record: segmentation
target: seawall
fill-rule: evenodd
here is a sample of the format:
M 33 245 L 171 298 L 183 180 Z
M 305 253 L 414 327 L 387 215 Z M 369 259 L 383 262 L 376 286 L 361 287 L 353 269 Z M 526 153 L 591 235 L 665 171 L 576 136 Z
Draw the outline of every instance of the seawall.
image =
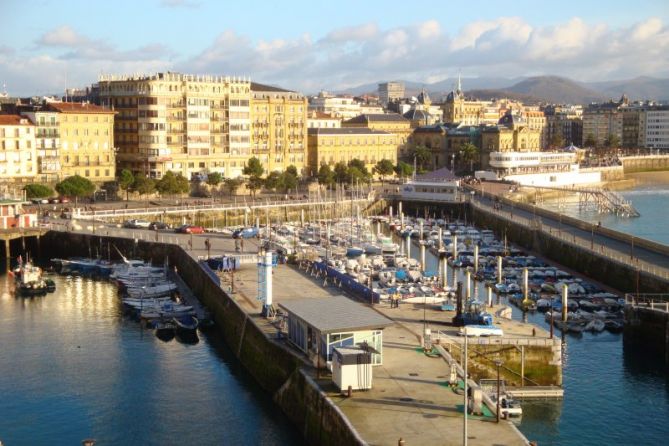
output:
M 528 227 L 520 222 L 505 218 L 482 207 L 472 206 L 472 218 L 477 227 L 492 229 L 499 235 L 506 236 L 508 240 L 520 246 L 605 284 L 622 292 L 630 292 L 638 290 L 645 293 L 660 293 L 667 290 L 667 281 L 657 276 L 637 269 L 633 263 L 619 261 L 608 257 L 586 247 L 544 230 L 539 226 Z M 645 240 L 635 238 L 635 243 L 662 253 L 667 252 L 667 247 Z M 605 234 L 626 241 L 625 236 L 630 237 L 605 228 L 596 228 L 595 233 Z M 592 225 L 575 219 L 574 225 L 588 231 L 592 231 Z M 562 222 L 566 224 L 573 224 L 563 216 Z M 537 209 L 537 215 L 544 211 Z M 581 226 L 587 224 L 587 228 Z
M 625 343 L 645 350 L 650 349 L 654 350 L 663 357 L 666 364 L 669 364 L 669 313 L 665 305 L 658 308 L 653 308 L 628 305 L 625 309 L 625 315 L 624 338 Z
M 669 155 L 655 155 L 653 156 L 632 156 L 620 157 L 625 173 L 656 171 L 669 170 Z
M 274 332 L 266 331 L 254 320 L 258 316 L 247 313 L 234 298 L 217 285 L 193 257 L 177 245 L 74 233 L 50 231 L 41 240 L 40 250 L 44 257 L 87 255 L 92 251 L 107 252 L 107 245 L 115 245 L 121 252 L 130 253 L 135 257 L 160 263 L 167 259 L 170 266 L 176 267 L 179 274 L 210 312 L 222 337 L 248 372 L 252 375 L 262 388 L 272 395 L 275 402 L 303 434 L 307 443 L 315 445 L 356 445 L 365 444 L 350 423 L 311 377 L 315 373 L 313 368 L 276 339 Z

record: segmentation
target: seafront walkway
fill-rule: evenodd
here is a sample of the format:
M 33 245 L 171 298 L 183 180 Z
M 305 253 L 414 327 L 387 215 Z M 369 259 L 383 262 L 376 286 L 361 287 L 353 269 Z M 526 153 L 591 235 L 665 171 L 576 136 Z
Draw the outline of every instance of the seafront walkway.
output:
M 441 357 L 424 355 L 419 340 L 423 325 L 423 310 L 412 304 L 403 305 L 398 309 L 390 309 L 389 304 L 383 303 L 372 307 L 397 322 L 385 330 L 383 346 L 384 364 L 374 367 L 373 389 L 362 392 L 354 392 L 351 398 L 340 395 L 326 376 L 318 377 L 312 368 L 312 376 L 368 444 L 395 446 L 401 437 L 407 445 L 460 445 L 463 441 L 463 395 L 451 389 L 448 383 L 451 368 Z M 69 229 L 75 232 L 100 235 L 177 244 L 196 259 L 212 255 L 236 255 L 234 241 L 228 234 L 186 235 L 163 231 L 133 230 L 101 224 L 93 225 L 83 222 L 79 229 Z M 286 342 L 278 333 L 277 323 L 260 316 L 261 304 L 257 299 L 258 287 L 257 266 L 252 263 L 243 265 L 233 274 L 221 274 L 221 286 L 229 292 L 234 288 L 232 296 L 269 337 L 277 342 Z M 325 298 L 343 293 L 333 285 L 324 285 L 322 278 L 309 275 L 295 266 L 282 264 L 273 269 L 274 303 L 304 298 Z M 526 445 L 527 441 L 510 422 L 503 420 L 498 425 L 491 411 L 486 410 L 484 416 L 469 416 L 468 421 L 468 443 L 474 446 L 495 444 L 514 445 Z M 245 239 L 244 254 L 253 254 L 258 252 L 258 239 Z M 447 316 L 430 309 L 426 315 L 436 325 Z M 54 230 L 67 230 L 69 222 L 64 220 L 50 223 Z M 212 245 L 208 253 L 204 242 L 208 238 Z M 524 327 L 528 336 L 531 328 Z M 295 349 L 296 356 L 302 354 Z M 540 336 L 547 335 L 540 330 Z M 515 322 L 508 321 L 509 327 Z
M 648 273 L 664 280 L 669 280 L 669 255 L 641 246 L 638 237 L 622 235 L 630 241 L 607 235 L 594 224 L 584 223 L 580 228 L 567 222 L 567 218 L 562 219 L 560 215 L 554 216 L 543 210 L 521 208 L 508 201 L 496 201 L 494 196 L 487 192 L 482 196 L 480 190 L 471 198 L 471 205 L 475 209 L 491 213 L 510 222 L 524 226 L 529 230 L 538 230 L 565 243 L 573 244 L 584 250 L 588 250 L 597 255 L 625 265 L 630 265 L 642 272 Z M 656 243 L 662 248 L 669 252 L 669 247 Z M 588 231 L 582 227 L 589 227 Z

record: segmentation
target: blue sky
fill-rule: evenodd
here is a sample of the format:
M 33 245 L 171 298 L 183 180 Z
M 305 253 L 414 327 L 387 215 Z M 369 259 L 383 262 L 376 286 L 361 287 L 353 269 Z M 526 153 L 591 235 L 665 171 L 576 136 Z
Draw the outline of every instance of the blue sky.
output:
M 118 0 L 109 2 L 70 0 L 0 0 L 3 19 L 0 29 L 0 80 L 11 94 L 42 94 L 62 91 L 65 86 L 83 86 L 94 82 L 100 73 L 152 72 L 162 70 L 249 76 L 260 81 L 308 91 L 340 88 L 389 78 L 429 82 L 457 75 L 511 77 L 540 74 L 559 74 L 582 80 L 616 79 L 640 75 L 669 76 L 669 7 L 663 0 L 611 1 L 567 1 L 546 3 L 517 0 L 512 2 L 332 1 L 294 1 Z

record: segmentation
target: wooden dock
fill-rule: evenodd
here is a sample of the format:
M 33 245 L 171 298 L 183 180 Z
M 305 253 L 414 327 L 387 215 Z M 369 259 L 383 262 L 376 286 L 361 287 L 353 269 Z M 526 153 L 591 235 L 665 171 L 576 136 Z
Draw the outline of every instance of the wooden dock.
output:
M 562 387 L 554 386 L 534 386 L 514 387 L 506 386 L 506 392 L 516 399 L 533 399 L 564 398 L 564 390 Z

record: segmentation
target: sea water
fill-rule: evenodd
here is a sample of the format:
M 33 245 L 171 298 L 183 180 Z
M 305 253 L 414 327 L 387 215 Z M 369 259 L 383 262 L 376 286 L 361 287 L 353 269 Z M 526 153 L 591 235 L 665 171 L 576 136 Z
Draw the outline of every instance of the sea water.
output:
M 96 445 L 280 445 L 304 444 L 299 434 L 242 367 L 215 332 L 199 333 L 199 343 L 182 343 L 177 338 L 165 343 L 156 338 L 152 330 L 142 329 L 139 323 L 124 316 L 116 287 L 109 283 L 79 278 L 54 277 L 57 287 L 55 293 L 29 298 L 16 296 L 12 291 L 12 279 L 3 274 L 0 278 L 0 441 L 7 446 L 34 444 L 78 445 L 85 438 L 97 439 Z

